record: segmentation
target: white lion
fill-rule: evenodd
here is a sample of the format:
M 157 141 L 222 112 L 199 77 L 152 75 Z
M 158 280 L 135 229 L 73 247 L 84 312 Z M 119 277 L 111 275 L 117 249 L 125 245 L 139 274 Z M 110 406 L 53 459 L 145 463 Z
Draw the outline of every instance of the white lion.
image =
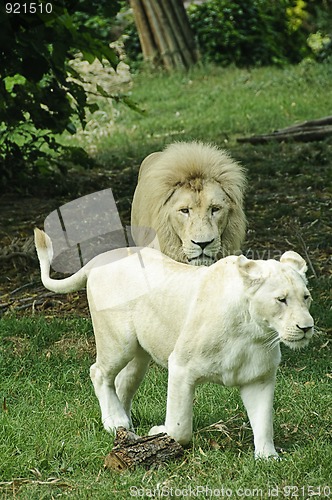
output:
M 163 152 L 152 153 L 143 162 L 140 168 L 138 182 L 133 199 L 131 216 L 132 234 L 135 244 L 139 246 L 148 246 L 159 249 L 165 254 L 177 261 L 194 265 L 209 265 L 222 257 L 238 252 L 245 237 L 246 220 L 243 210 L 243 194 L 245 186 L 245 177 L 242 167 L 225 152 L 216 147 L 198 142 L 182 142 L 169 145 Z
M 100 404 L 103 424 L 106 430 L 113 431 L 120 426 L 131 428 L 131 401 L 144 376 L 151 358 L 169 370 L 167 408 L 165 424 L 151 429 L 150 433 L 165 432 L 182 444 L 188 443 L 192 435 L 192 410 L 195 385 L 209 381 L 228 386 L 238 386 L 253 429 L 256 457 L 277 456 L 273 441 L 272 407 L 276 373 L 280 360 L 280 341 L 294 349 L 306 346 L 313 334 L 314 323 L 309 311 L 311 299 L 305 279 L 306 265 L 301 256 L 291 251 L 284 253 L 280 260 L 254 261 L 241 256 L 229 256 L 208 267 L 194 267 L 173 261 L 156 250 L 131 248 L 113 250 L 98 256 L 72 276 L 61 280 L 50 279 L 51 241 L 44 232 L 36 230 L 35 241 L 41 268 L 42 281 L 46 288 L 58 292 L 69 292 L 86 286 L 96 343 L 97 357 L 89 372 Z

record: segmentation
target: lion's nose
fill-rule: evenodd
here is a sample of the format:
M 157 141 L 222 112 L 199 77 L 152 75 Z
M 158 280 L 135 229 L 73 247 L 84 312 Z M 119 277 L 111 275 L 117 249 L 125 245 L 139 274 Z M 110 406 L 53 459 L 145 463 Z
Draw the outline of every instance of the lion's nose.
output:
M 306 333 L 312 329 L 313 327 L 313 325 L 309 326 L 304 326 L 296 325 L 298 329 L 302 330 L 305 334 Z
M 194 244 L 199 246 L 203 250 L 205 250 L 203 249 L 215 240 L 213 239 L 209 241 L 198 242 L 193 240 L 191 240 Z

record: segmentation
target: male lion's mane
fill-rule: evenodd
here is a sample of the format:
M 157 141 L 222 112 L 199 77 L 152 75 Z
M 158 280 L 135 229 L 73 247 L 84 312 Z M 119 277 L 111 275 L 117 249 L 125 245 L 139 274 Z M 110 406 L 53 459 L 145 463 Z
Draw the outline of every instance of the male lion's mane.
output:
M 243 195 L 246 183 L 244 169 L 224 151 L 212 145 L 199 142 L 178 142 L 170 145 L 163 151 L 150 154 L 142 163 L 132 206 L 132 230 L 135 243 L 140 246 L 148 246 L 152 238 L 148 228 L 152 229 L 158 236 L 159 247 L 162 252 L 176 260 L 183 261 L 183 252 L 181 242 L 171 226 L 168 217 L 172 196 L 179 187 L 184 186 L 196 191 L 203 189 L 203 181 L 211 180 L 218 182 L 230 200 L 231 206 L 227 226 L 222 235 L 220 258 L 240 250 L 243 241 L 245 236 L 246 220 L 243 210 Z

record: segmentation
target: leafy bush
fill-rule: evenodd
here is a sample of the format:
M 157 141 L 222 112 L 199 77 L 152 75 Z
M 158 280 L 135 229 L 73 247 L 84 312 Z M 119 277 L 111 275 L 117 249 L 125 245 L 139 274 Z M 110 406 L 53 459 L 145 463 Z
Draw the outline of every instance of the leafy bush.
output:
M 308 44 L 312 51 L 315 57 L 319 61 L 324 61 L 332 57 L 332 35 L 324 35 L 319 31 L 308 36 Z
M 295 3 L 291 0 L 279 0 L 275 3 L 268 0 L 208 0 L 201 4 L 192 4 L 187 11 L 197 40 L 198 45 L 204 59 L 226 65 L 232 63 L 241 66 L 274 64 L 299 62 L 305 55 L 307 51 L 305 32 L 301 28 L 306 12 L 301 9 L 295 9 Z
M 97 13 L 110 20 L 114 17 L 119 7 L 118 2 L 86 0 L 66 2 L 56 0 L 51 3 L 52 12 L 41 11 L 44 3 L 37 2 L 31 5 L 37 6 L 37 13 L 29 13 L 25 10 L 29 3 L 21 5 L 15 14 L 6 10 L 10 4 L 0 5 L 0 188 L 6 188 L 13 184 L 23 185 L 30 179 L 50 171 L 49 166 L 52 159 L 52 152 L 64 149 L 55 138 L 54 134 L 60 134 L 66 130 L 75 134 L 74 116 L 76 116 L 84 127 L 86 109 L 91 105 L 95 109 L 96 103 L 89 105 L 80 75 L 68 64 L 76 52 L 81 52 L 83 58 L 90 62 L 96 59 L 107 59 L 115 68 L 119 59 L 103 38 L 104 32 L 99 33 L 98 24 L 91 22 L 91 15 Z
M 309 24 L 310 33 L 308 40 L 308 44 L 315 59 L 320 62 L 327 60 L 331 60 L 332 56 L 332 3 L 325 0 L 310 0 L 307 5 L 308 10 L 310 15 L 309 19 L 310 25 Z

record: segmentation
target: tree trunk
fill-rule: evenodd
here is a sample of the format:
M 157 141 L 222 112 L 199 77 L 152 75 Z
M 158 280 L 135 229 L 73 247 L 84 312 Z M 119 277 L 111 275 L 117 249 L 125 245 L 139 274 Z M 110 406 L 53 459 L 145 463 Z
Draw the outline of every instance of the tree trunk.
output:
M 138 465 L 150 467 L 154 464 L 160 464 L 183 456 L 183 450 L 182 446 L 166 434 L 162 433 L 157 435 L 140 437 L 120 426 L 117 431 L 113 450 L 106 456 L 104 466 L 107 468 L 116 470 L 120 472 L 129 468 L 133 468 Z
M 198 57 L 193 36 L 185 9 L 182 0 L 129 0 L 132 7 L 144 58 L 155 66 L 162 65 L 169 70 L 176 68 L 188 68 L 197 61 Z

